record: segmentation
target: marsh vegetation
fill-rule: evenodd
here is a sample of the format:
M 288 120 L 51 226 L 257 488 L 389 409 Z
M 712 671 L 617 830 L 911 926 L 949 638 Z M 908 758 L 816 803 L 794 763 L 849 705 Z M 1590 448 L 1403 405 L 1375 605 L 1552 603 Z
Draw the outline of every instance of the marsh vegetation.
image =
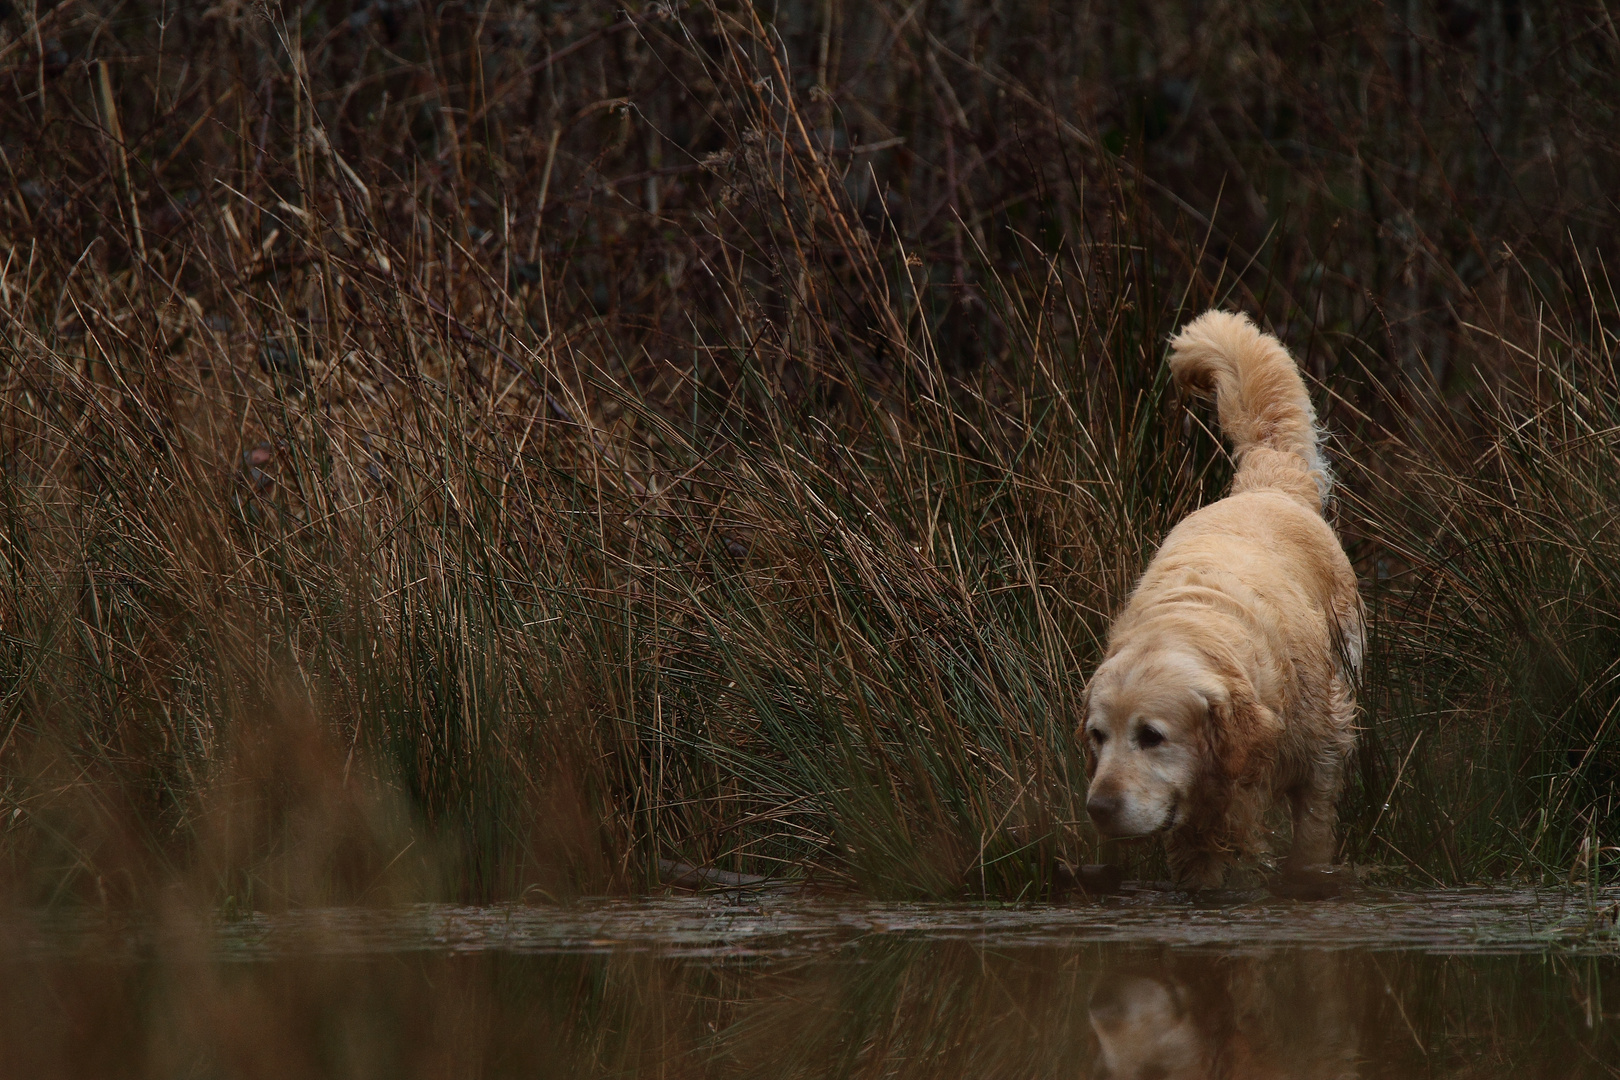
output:
M 1620 765 L 1620 310 L 1610 272 L 1620 231 L 1620 37 L 1601 7 L 1515 3 L 1297 6 L 825 3 L 655 5 L 353 2 L 201 4 L 0 4 L 0 515 L 0 878 L 11 902 L 263 909 L 317 903 L 567 897 L 648 889 L 663 859 L 899 897 L 1045 896 L 1056 864 L 1115 860 L 1155 877 L 1151 854 L 1100 850 L 1085 824 L 1074 706 L 1109 619 L 1167 526 L 1223 490 L 1230 468 L 1205 416 L 1174 400 L 1161 363 L 1169 332 L 1211 304 L 1251 310 L 1296 350 L 1335 443 L 1338 527 L 1363 579 L 1372 630 L 1359 751 L 1343 810 L 1343 857 L 1386 877 L 1433 884 L 1507 879 L 1590 884 L 1614 869 Z

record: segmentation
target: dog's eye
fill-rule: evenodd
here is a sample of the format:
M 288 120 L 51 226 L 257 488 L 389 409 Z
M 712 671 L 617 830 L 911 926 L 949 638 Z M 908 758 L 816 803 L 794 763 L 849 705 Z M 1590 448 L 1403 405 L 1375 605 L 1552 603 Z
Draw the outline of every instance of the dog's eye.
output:
M 1161 745 L 1165 740 L 1164 736 L 1158 729 L 1148 726 L 1143 726 L 1137 734 L 1137 741 L 1140 747 L 1148 749 Z
M 1101 729 L 1094 728 L 1089 730 L 1087 734 L 1098 747 L 1106 742 L 1107 738 L 1107 734 Z

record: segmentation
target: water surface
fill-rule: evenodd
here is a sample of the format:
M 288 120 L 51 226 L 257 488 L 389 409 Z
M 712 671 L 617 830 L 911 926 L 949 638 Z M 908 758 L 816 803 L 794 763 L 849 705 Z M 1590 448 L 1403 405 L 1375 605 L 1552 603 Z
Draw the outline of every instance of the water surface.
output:
M 1371 892 L 1311 903 L 1241 895 L 1203 901 L 1138 887 L 1106 899 L 1042 906 L 895 904 L 765 893 L 583 903 L 568 907 L 325 909 L 246 917 L 201 927 L 178 919 L 120 926 L 75 919 L 13 919 L 0 932 L 0 1075 L 129 1076 L 1040 1077 L 1620 1077 L 1620 895 L 1486 890 Z

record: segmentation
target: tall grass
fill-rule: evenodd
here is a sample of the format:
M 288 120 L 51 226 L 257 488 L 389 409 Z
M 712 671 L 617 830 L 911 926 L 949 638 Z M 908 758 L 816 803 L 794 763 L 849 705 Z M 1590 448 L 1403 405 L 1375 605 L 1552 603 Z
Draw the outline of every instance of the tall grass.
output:
M 1344 50 L 1324 54 L 1316 106 L 1367 112 L 1349 173 L 1288 157 L 1312 128 L 1297 118 L 1249 139 L 1225 169 L 1260 222 L 1165 164 L 1183 160 L 1117 50 L 1213 64 L 1236 46 L 1207 24 L 1180 44 L 1120 20 L 1115 50 L 1027 51 L 1043 25 L 878 5 L 761 12 L 727 5 L 537 14 L 521 4 L 421 11 L 379 4 L 178 10 L 87 4 L 13 14 L 4 54 L 25 94 L 4 106 L 4 548 L 0 843 L 16 898 L 138 902 L 179 881 L 204 902 L 241 906 L 432 896 L 546 896 L 647 887 L 665 858 L 906 895 L 1042 895 L 1056 861 L 1100 858 L 1082 818 L 1073 706 L 1111 615 L 1168 525 L 1225 489 L 1219 441 L 1166 390 L 1161 344 L 1183 317 L 1216 301 L 1268 311 L 1314 374 L 1343 459 L 1340 515 L 1375 608 L 1361 768 L 1346 807 L 1348 852 L 1424 878 L 1591 874 L 1612 842 L 1613 560 L 1608 558 L 1615 302 L 1605 285 L 1575 294 L 1555 277 L 1581 259 L 1603 281 L 1591 235 L 1536 248 L 1550 221 L 1610 220 L 1579 195 L 1612 174 L 1613 150 L 1582 124 L 1603 110 L 1603 70 L 1542 87 L 1567 110 L 1556 146 L 1585 156 L 1548 189 L 1532 151 L 1510 192 L 1438 87 L 1431 113 L 1405 120 L 1418 67 L 1339 95 L 1357 47 L 1392 55 L 1425 37 L 1362 13 Z M 1217 65 L 1185 110 L 1199 152 L 1236 154 L 1220 125 L 1259 118 L 1245 69 Z M 1476 33 L 1499 98 L 1545 77 L 1531 43 L 1493 23 Z M 1435 185 L 1493 230 L 1435 240 Z M 1277 57 L 1291 39 L 1273 11 L 1242 54 Z M 1531 146 L 1520 119 L 1499 117 L 1495 149 Z M 1071 75 L 1124 103 L 1085 110 Z M 1563 40 L 1568 56 L 1606 56 L 1600 34 Z M 1535 252 L 1512 266 L 1488 258 L 1502 237 Z M 1446 158 L 1389 164 L 1425 140 Z
M 1387 461 L 1356 471 L 1347 485 L 1381 552 L 1370 568 L 1382 618 L 1373 655 L 1371 713 L 1385 720 L 1375 775 L 1389 778 L 1389 794 L 1363 805 L 1374 819 L 1363 843 L 1370 856 L 1380 848 L 1433 877 L 1464 880 L 1517 876 L 1584 881 L 1614 860 L 1615 793 L 1620 752 L 1613 728 L 1620 705 L 1620 632 L 1615 521 L 1620 460 L 1620 373 L 1615 366 L 1617 302 L 1611 285 L 1603 281 L 1561 313 L 1544 296 L 1525 296 L 1549 315 L 1535 323 L 1522 346 L 1491 334 L 1481 346 L 1506 349 L 1520 377 L 1471 399 L 1469 414 L 1414 407 L 1403 418 L 1404 439 L 1386 444 Z

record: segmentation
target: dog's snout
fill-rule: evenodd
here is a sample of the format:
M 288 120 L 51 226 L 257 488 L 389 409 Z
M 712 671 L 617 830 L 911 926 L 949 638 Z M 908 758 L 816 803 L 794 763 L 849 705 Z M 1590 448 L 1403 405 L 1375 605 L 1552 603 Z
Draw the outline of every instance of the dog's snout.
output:
M 1113 827 L 1120 810 L 1120 800 L 1117 795 L 1104 792 L 1093 792 L 1087 799 L 1087 811 L 1094 824 L 1102 831 L 1107 832 Z

